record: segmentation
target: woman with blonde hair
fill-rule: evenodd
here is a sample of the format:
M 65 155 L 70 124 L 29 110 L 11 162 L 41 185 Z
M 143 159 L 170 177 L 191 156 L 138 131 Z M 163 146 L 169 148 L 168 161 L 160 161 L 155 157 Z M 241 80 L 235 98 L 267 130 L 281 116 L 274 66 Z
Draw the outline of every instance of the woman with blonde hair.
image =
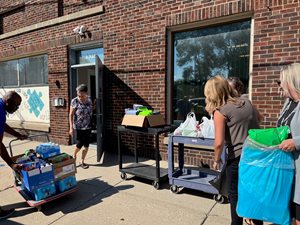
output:
M 284 68 L 281 72 L 280 76 L 280 80 L 278 83 L 287 99 L 284 105 L 277 122 L 277 126 L 289 126 L 291 133 L 287 140 L 285 140 L 278 146 L 284 151 L 293 152 L 295 163 L 295 179 L 292 200 L 291 214 L 295 219 L 296 224 L 300 225 L 300 128 L 299 130 L 300 122 L 300 106 L 299 102 L 300 98 L 300 63 L 293 63 Z
M 255 129 L 259 128 L 259 124 L 256 112 L 250 101 L 247 99 L 238 97 L 238 93 L 232 88 L 224 77 L 218 75 L 209 79 L 205 85 L 204 92 L 206 99 L 206 109 L 211 115 L 213 113 L 215 130 L 214 153 L 214 160 L 213 167 L 216 171 L 220 169 L 221 157 L 221 153 L 224 146 L 226 146 L 227 154 L 226 174 L 227 178 L 228 193 L 231 209 L 231 225 L 243 225 L 243 218 L 239 217 L 236 212 L 236 209 L 238 197 L 238 167 L 243 144 L 247 137 L 249 129 Z M 263 224 L 263 221 L 253 220 L 254 224 Z

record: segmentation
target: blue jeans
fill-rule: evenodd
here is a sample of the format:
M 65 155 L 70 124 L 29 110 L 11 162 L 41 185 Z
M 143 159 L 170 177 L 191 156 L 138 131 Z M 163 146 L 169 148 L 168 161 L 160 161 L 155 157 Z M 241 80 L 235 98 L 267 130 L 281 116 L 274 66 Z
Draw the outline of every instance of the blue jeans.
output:
M 227 160 L 227 164 L 226 169 L 228 191 L 231 210 L 231 225 L 243 225 L 243 218 L 238 216 L 236 212 L 237 203 L 238 199 L 238 172 L 240 157 L 238 157 L 234 159 Z M 264 221 L 257 220 L 253 220 L 253 222 L 257 225 L 262 225 Z

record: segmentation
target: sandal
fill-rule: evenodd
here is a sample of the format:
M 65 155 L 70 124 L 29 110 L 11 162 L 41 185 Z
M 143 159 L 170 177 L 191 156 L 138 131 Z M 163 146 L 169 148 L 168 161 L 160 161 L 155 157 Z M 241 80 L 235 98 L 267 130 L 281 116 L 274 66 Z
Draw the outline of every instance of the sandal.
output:
M 253 221 L 251 220 L 253 219 L 246 218 L 245 217 L 244 222 L 249 225 L 254 225 Z
M 81 166 L 83 169 L 88 169 L 89 167 L 90 166 L 84 163 L 82 163 Z

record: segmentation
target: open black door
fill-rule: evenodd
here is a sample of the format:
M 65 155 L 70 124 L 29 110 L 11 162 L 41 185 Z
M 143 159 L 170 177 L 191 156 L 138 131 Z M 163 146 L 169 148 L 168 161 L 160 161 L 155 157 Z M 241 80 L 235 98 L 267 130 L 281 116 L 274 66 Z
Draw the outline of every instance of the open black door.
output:
M 103 120 L 104 122 L 103 112 L 104 108 L 103 107 L 103 64 L 98 56 L 96 54 L 95 58 L 96 66 L 95 64 L 96 88 L 96 113 L 97 133 L 97 161 L 98 163 L 101 159 L 104 151 L 103 146 Z

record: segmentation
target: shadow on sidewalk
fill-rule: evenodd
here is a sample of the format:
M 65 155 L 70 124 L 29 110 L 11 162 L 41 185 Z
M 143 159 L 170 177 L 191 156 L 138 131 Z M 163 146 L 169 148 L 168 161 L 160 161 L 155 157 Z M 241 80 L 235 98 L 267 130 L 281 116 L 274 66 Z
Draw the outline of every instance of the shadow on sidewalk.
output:
M 90 166 L 101 167 L 110 167 L 114 166 L 119 165 L 119 158 L 118 154 L 109 152 L 105 152 L 102 157 L 101 161 L 100 162 L 90 163 L 86 163 Z M 125 164 L 130 163 L 134 163 L 135 161 L 135 159 L 133 155 L 123 155 L 122 158 L 122 163 Z M 140 162 L 144 162 L 150 160 L 154 160 L 152 159 L 148 159 L 143 157 L 139 157 L 138 160 Z M 96 158 L 96 154 L 95 155 L 91 155 L 86 159 L 89 159 Z
M 104 198 L 106 198 L 118 193 L 118 192 L 132 188 L 133 188 L 133 185 L 121 185 L 116 187 L 112 186 L 105 182 L 99 179 L 100 177 L 96 177 L 92 179 L 81 180 L 77 180 L 77 184 L 78 190 L 74 192 L 54 200 L 46 203 L 42 204 L 41 211 L 45 216 L 49 216 L 56 213 L 61 212 L 65 215 L 74 212 L 83 210 L 98 204 L 102 202 Z M 24 202 L 20 202 L 15 204 L 7 205 L 4 207 L 11 208 L 16 208 L 17 211 L 9 218 L 20 217 L 28 214 L 37 212 L 36 208 L 28 206 L 24 198 Z M 18 224 L 13 222 L 10 224 Z

